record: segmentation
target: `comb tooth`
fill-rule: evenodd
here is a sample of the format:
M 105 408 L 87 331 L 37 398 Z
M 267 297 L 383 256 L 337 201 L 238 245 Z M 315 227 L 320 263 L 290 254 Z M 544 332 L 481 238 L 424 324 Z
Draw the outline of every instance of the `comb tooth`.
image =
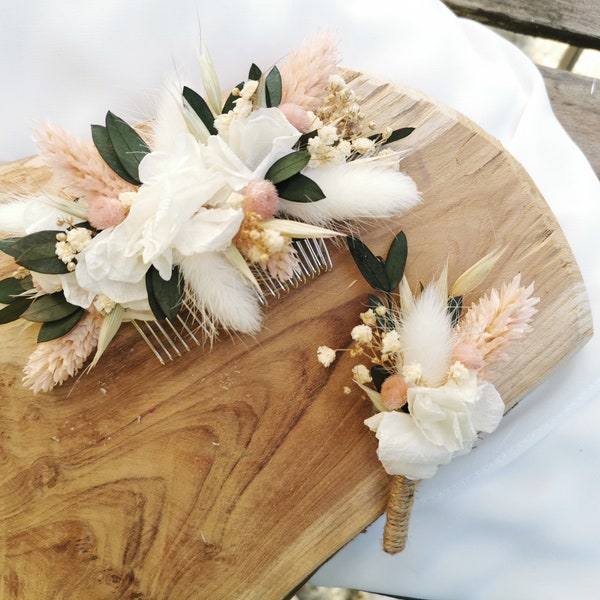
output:
M 213 341 L 217 334 L 217 325 L 205 308 L 195 302 L 193 297 L 186 294 L 182 301 L 182 310 L 174 322 L 168 319 L 161 321 L 144 321 L 145 331 L 138 321 L 132 321 L 133 326 L 160 363 L 165 365 L 167 360 L 173 361 L 175 356 L 183 356 L 180 348 L 187 352 L 191 349 L 186 339 L 201 347 L 206 340 Z M 256 289 L 256 297 L 263 306 L 267 306 L 269 297 L 278 298 L 321 274 L 332 269 L 333 265 L 325 239 L 318 238 L 294 240 L 293 245 L 296 251 L 297 263 L 290 278 L 284 281 L 269 275 L 265 269 L 257 265 L 251 265 L 251 270 L 261 289 Z
M 162 365 L 166 364 L 162 356 L 141 328 L 137 322 L 137 321 L 133 320 L 132 323 L 134 327 L 138 333 L 142 338 L 152 352 Z
M 159 336 L 153 328 L 149 321 L 143 321 L 147 329 L 154 338 L 155 340 L 166 355 L 169 360 L 173 361 L 173 357 Z M 158 325 L 159 331 L 161 329 L 157 321 L 154 321 L 153 324 Z

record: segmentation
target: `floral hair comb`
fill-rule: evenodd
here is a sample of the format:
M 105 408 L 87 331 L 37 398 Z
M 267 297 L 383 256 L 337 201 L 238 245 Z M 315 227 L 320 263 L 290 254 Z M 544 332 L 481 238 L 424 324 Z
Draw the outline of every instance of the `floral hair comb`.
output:
M 519 273 L 499 290 L 494 288 L 463 312 L 463 300 L 484 281 L 503 252 L 499 250 L 488 254 L 461 275 L 449 290 L 447 263 L 440 276 L 414 296 L 404 273 L 408 250 L 406 235 L 401 231 L 394 239 L 385 260 L 378 258 L 358 239 L 348 237 L 349 248 L 356 264 L 368 283 L 379 295 L 369 294 L 367 311 L 360 314 L 361 323 L 352 328 L 350 354 L 361 361 L 352 368 L 352 380 L 367 394 L 377 413 L 364 422 L 379 439 L 377 454 L 386 471 L 392 478 L 383 543 L 384 550 L 392 554 L 402 551 L 406 543 L 409 517 L 417 480 L 432 478 L 440 465 L 449 463 L 454 456 L 467 453 L 473 448 L 480 432 L 492 433 L 505 412 L 505 404 L 493 384 L 487 380 L 488 374 L 508 361 L 517 341 L 529 331 L 539 298 L 532 297 L 534 285 L 522 286 Z M 317 352 L 318 361 L 327 368 L 335 361 L 337 350 L 322 345 Z
M 410 134 L 413 128 L 376 130 L 376 124 L 363 120 L 358 99 L 336 70 L 337 52 L 330 33 L 323 33 L 305 43 L 278 66 L 263 72 L 253 64 L 247 79 L 224 97 L 207 48 L 200 52 L 200 67 L 206 98 L 188 87 L 166 90 L 154 118 L 136 128 L 109 111 L 104 125 L 92 125 L 92 140 L 79 140 L 52 124 L 39 125 L 35 134 L 43 162 L 52 171 L 55 191 L 5 199 L 0 208 L 0 226 L 6 237 L 0 241 L 0 249 L 15 259 L 15 273 L 0 282 L 0 323 L 22 320 L 39 324 L 38 345 L 25 368 L 24 384 L 35 391 L 47 391 L 76 373 L 95 350 L 90 367 L 97 363 L 123 322 L 131 321 L 161 363 L 189 347 L 185 338 L 198 344 L 215 338 L 219 329 L 254 335 L 262 326 L 262 308 L 269 296 L 277 296 L 332 267 L 324 239 L 343 235 L 345 222 L 393 216 L 414 206 L 420 200 L 414 182 L 398 170 L 400 154 L 386 146 Z

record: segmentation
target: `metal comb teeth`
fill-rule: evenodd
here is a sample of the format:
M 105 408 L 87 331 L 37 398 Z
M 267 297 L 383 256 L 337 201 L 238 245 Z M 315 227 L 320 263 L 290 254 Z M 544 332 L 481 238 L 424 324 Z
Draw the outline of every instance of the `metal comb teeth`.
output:
M 174 360 L 185 352 L 189 352 L 194 345 L 201 346 L 207 341 L 212 341 L 216 337 L 217 327 L 210 317 L 184 297 L 180 313 L 175 320 L 133 320 L 132 325 L 162 365 Z M 323 273 L 331 270 L 333 266 L 325 240 L 316 238 L 294 240 L 293 244 L 297 253 L 298 263 L 293 275 L 289 280 L 282 281 L 269 275 L 265 270 L 258 266 L 253 266 L 251 270 L 259 284 L 261 290 L 256 292 L 260 303 L 266 306 L 270 299 L 279 298 Z

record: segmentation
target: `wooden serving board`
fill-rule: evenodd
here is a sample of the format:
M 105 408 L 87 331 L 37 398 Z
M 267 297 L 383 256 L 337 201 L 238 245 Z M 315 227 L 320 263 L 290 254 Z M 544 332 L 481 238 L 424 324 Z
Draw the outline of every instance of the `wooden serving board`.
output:
M 21 387 L 21 370 L 35 345 L 33 328 L 24 334 L 20 325 L 0 327 L 0 570 L 0 597 L 8 599 L 55 598 L 63 600 L 87 598 L 265 600 L 281 598 L 384 511 L 389 482 L 376 457 L 376 440 L 363 424 L 372 409 L 356 388 L 347 396 L 341 390 L 350 382 L 351 359 L 346 355 L 327 370 L 316 362 L 317 346 L 345 347 L 369 291 L 343 247 L 333 250 L 334 270 L 269 307 L 265 329 L 255 338 L 221 339 L 212 350 L 196 349 L 170 365 L 161 368 L 132 328 L 124 327 L 99 365 L 89 374 L 48 394 L 34 395 Z M 532 331 L 520 353 L 495 382 L 509 407 L 586 342 L 592 330 L 589 306 L 578 268 L 558 224 L 526 172 L 499 144 L 461 116 L 416 93 L 349 71 L 347 75 L 378 126 L 416 126 L 414 134 L 397 144 L 408 151 L 401 167 L 417 181 L 424 204 L 403 218 L 363 227 L 359 235 L 373 250 L 384 255 L 393 235 L 403 228 L 409 239 L 408 275 L 412 284 L 431 280 L 449 257 L 450 281 L 489 250 L 508 245 L 501 262 L 480 291 L 509 280 L 521 271 L 524 284 L 534 280 L 541 300 Z M 3 192 L 52 185 L 33 159 L 2 168 Z M 12 270 L 8 260 L 3 261 L 5 274 Z

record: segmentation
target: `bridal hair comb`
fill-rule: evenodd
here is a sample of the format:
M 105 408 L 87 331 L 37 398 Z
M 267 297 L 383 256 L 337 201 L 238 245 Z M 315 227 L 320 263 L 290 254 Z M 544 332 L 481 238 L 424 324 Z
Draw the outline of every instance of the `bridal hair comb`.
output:
M 413 128 L 378 130 L 375 122 L 365 122 L 358 99 L 337 70 L 338 51 L 330 33 L 322 32 L 266 72 L 252 64 L 247 79 L 223 96 L 217 74 L 206 47 L 202 46 L 199 59 L 204 97 L 189 87 L 166 86 L 155 116 L 136 128 L 109 111 L 103 125 L 92 125 L 91 140 L 79 140 L 53 124 L 39 124 L 35 134 L 41 158 L 59 187 L 52 193 L 5 198 L 0 205 L 1 250 L 15 259 L 15 273 L 0 282 L 0 325 L 19 319 L 39 324 L 38 345 L 25 368 L 24 384 L 35 392 L 47 391 L 77 373 L 94 352 L 89 368 L 95 366 L 124 321 L 132 323 L 155 355 L 163 364 L 195 344 L 213 341 L 219 330 L 255 335 L 261 328 L 266 300 L 286 292 L 332 266 L 324 240 L 344 234 L 348 223 L 397 215 L 420 201 L 414 182 L 398 170 L 400 154 L 388 145 L 410 134 Z

